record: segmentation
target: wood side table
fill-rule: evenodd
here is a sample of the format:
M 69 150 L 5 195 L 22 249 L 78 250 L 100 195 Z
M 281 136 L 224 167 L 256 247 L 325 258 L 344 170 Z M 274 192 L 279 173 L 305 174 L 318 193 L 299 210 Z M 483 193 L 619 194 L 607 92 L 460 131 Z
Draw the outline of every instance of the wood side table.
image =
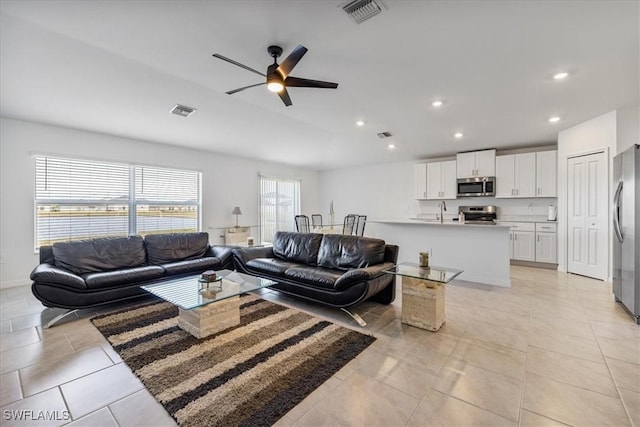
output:
M 405 262 L 397 265 L 391 269 L 384 272 L 402 277 L 402 323 L 435 332 L 439 330 L 445 320 L 445 289 L 444 285 L 464 271 L 441 267 L 421 267 L 416 263 Z

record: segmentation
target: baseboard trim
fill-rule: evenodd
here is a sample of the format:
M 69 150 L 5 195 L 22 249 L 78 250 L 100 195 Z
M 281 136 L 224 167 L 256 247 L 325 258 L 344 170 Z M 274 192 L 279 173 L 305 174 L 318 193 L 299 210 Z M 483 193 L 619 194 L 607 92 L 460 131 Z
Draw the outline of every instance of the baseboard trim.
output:
M 530 267 L 541 268 L 545 269 L 558 270 L 558 264 L 544 263 L 527 261 L 515 260 L 511 259 L 510 262 L 511 265 L 523 266 Z
M 0 282 L 0 289 L 6 289 L 21 286 L 30 285 L 32 281 L 26 280 L 14 280 L 12 281 L 8 281 Z

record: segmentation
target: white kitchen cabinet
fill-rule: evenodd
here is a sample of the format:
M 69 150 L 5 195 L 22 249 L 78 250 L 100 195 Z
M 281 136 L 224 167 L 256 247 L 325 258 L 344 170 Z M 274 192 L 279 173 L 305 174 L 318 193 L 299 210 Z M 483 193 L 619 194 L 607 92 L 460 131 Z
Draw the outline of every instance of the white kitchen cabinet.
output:
M 427 163 L 419 163 L 414 165 L 414 195 L 415 199 L 422 200 L 427 199 Z
M 495 162 L 496 158 L 496 152 L 495 148 L 490 150 L 486 150 L 462 153 L 458 153 L 456 157 L 457 167 L 457 178 L 481 177 L 490 176 L 495 176 L 496 170 Z
M 536 197 L 557 197 L 557 150 L 536 152 Z
M 427 199 L 431 200 L 456 199 L 457 194 L 456 187 L 456 161 L 446 161 L 442 162 L 427 163 Z
M 496 198 L 515 198 L 536 197 L 536 153 L 525 153 L 521 154 L 496 156 Z
M 517 222 L 505 222 L 499 221 L 498 223 L 502 225 L 509 225 L 511 226 L 509 234 L 509 246 L 510 258 L 516 260 L 531 261 L 535 261 L 535 223 Z
M 535 248 L 536 246 L 535 255 L 535 261 L 547 263 L 557 264 L 557 232 L 555 223 L 536 223 L 535 226 Z
M 535 233 L 527 231 L 512 231 L 513 237 L 513 254 L 512 259 L 516 260 L 529 261 L 535 261 Z

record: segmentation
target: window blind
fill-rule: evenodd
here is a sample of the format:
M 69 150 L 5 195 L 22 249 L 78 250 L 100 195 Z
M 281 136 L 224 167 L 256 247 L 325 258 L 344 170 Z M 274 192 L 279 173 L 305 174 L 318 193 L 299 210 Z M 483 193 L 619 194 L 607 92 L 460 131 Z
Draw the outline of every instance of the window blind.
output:
M 135 184 L 136 230 L 138 234 L 153 234 L 171 232 L 192 232 L 198 230 L 198 224 L 200 201 L 200 172 L 142 166 L 135 166 Z
M 35 158 L 35 213 L 36 227 L 35 246 L 50 245 L 58 241 L 77 240 L 86 238 L 172 232 L 189 232 L 198 231 L 201 205 L 201 176 L 200 172 L 164 168 L 40 156 Z
M 36 222 L 36 247 L 52 244 L 57 241 L 82 239 L 97 236 L 122 236 L 128 234 L 129 188 L 129 169 L 128 165 L 48 157 L 36 157 L 35 196 Z
M 260 202 L 261 242 L 272 242 L 276 231 L 291 231 L 295 230 L 295 216 L 300 210 L 300 180 L 285 180 L 260 176 Z

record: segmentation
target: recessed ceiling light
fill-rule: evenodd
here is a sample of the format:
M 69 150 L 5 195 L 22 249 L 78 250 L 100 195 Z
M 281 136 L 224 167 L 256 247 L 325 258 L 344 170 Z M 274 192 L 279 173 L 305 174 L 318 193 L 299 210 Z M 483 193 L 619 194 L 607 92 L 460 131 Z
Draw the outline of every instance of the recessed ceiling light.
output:
M 560 121 L 560 117 L 556 116 L 552 116 L 554 117 L 550 117 L 548 121 L 551 123 L 555 123 L 559 121 Z
M 395 148 L 395 145 L 393 144 L 388 144 L 387 148 L 388 146 L 388 150 L 389 149 L 391 150 Z
M 360 126 L 364 126 L 365 122 L 361 120 L 357 120 L 359 121 L 356 121 L 356 125 L 362 127 Z
M 464 136 L 462 132 L 457 132 L 453 135 L 456 139 L 460 139 L 464 137 L 462 136 Z
M 443 101 L 441 100 L 437 100 L 433 101 L 431 105 L 434 107 L 439 107 L 443 105 Z
M 556 74 L 552 77 L 556 80 L 562 80 L 568 77 L 569 75 L 569 73 L 567 72 L 560 72 Z

